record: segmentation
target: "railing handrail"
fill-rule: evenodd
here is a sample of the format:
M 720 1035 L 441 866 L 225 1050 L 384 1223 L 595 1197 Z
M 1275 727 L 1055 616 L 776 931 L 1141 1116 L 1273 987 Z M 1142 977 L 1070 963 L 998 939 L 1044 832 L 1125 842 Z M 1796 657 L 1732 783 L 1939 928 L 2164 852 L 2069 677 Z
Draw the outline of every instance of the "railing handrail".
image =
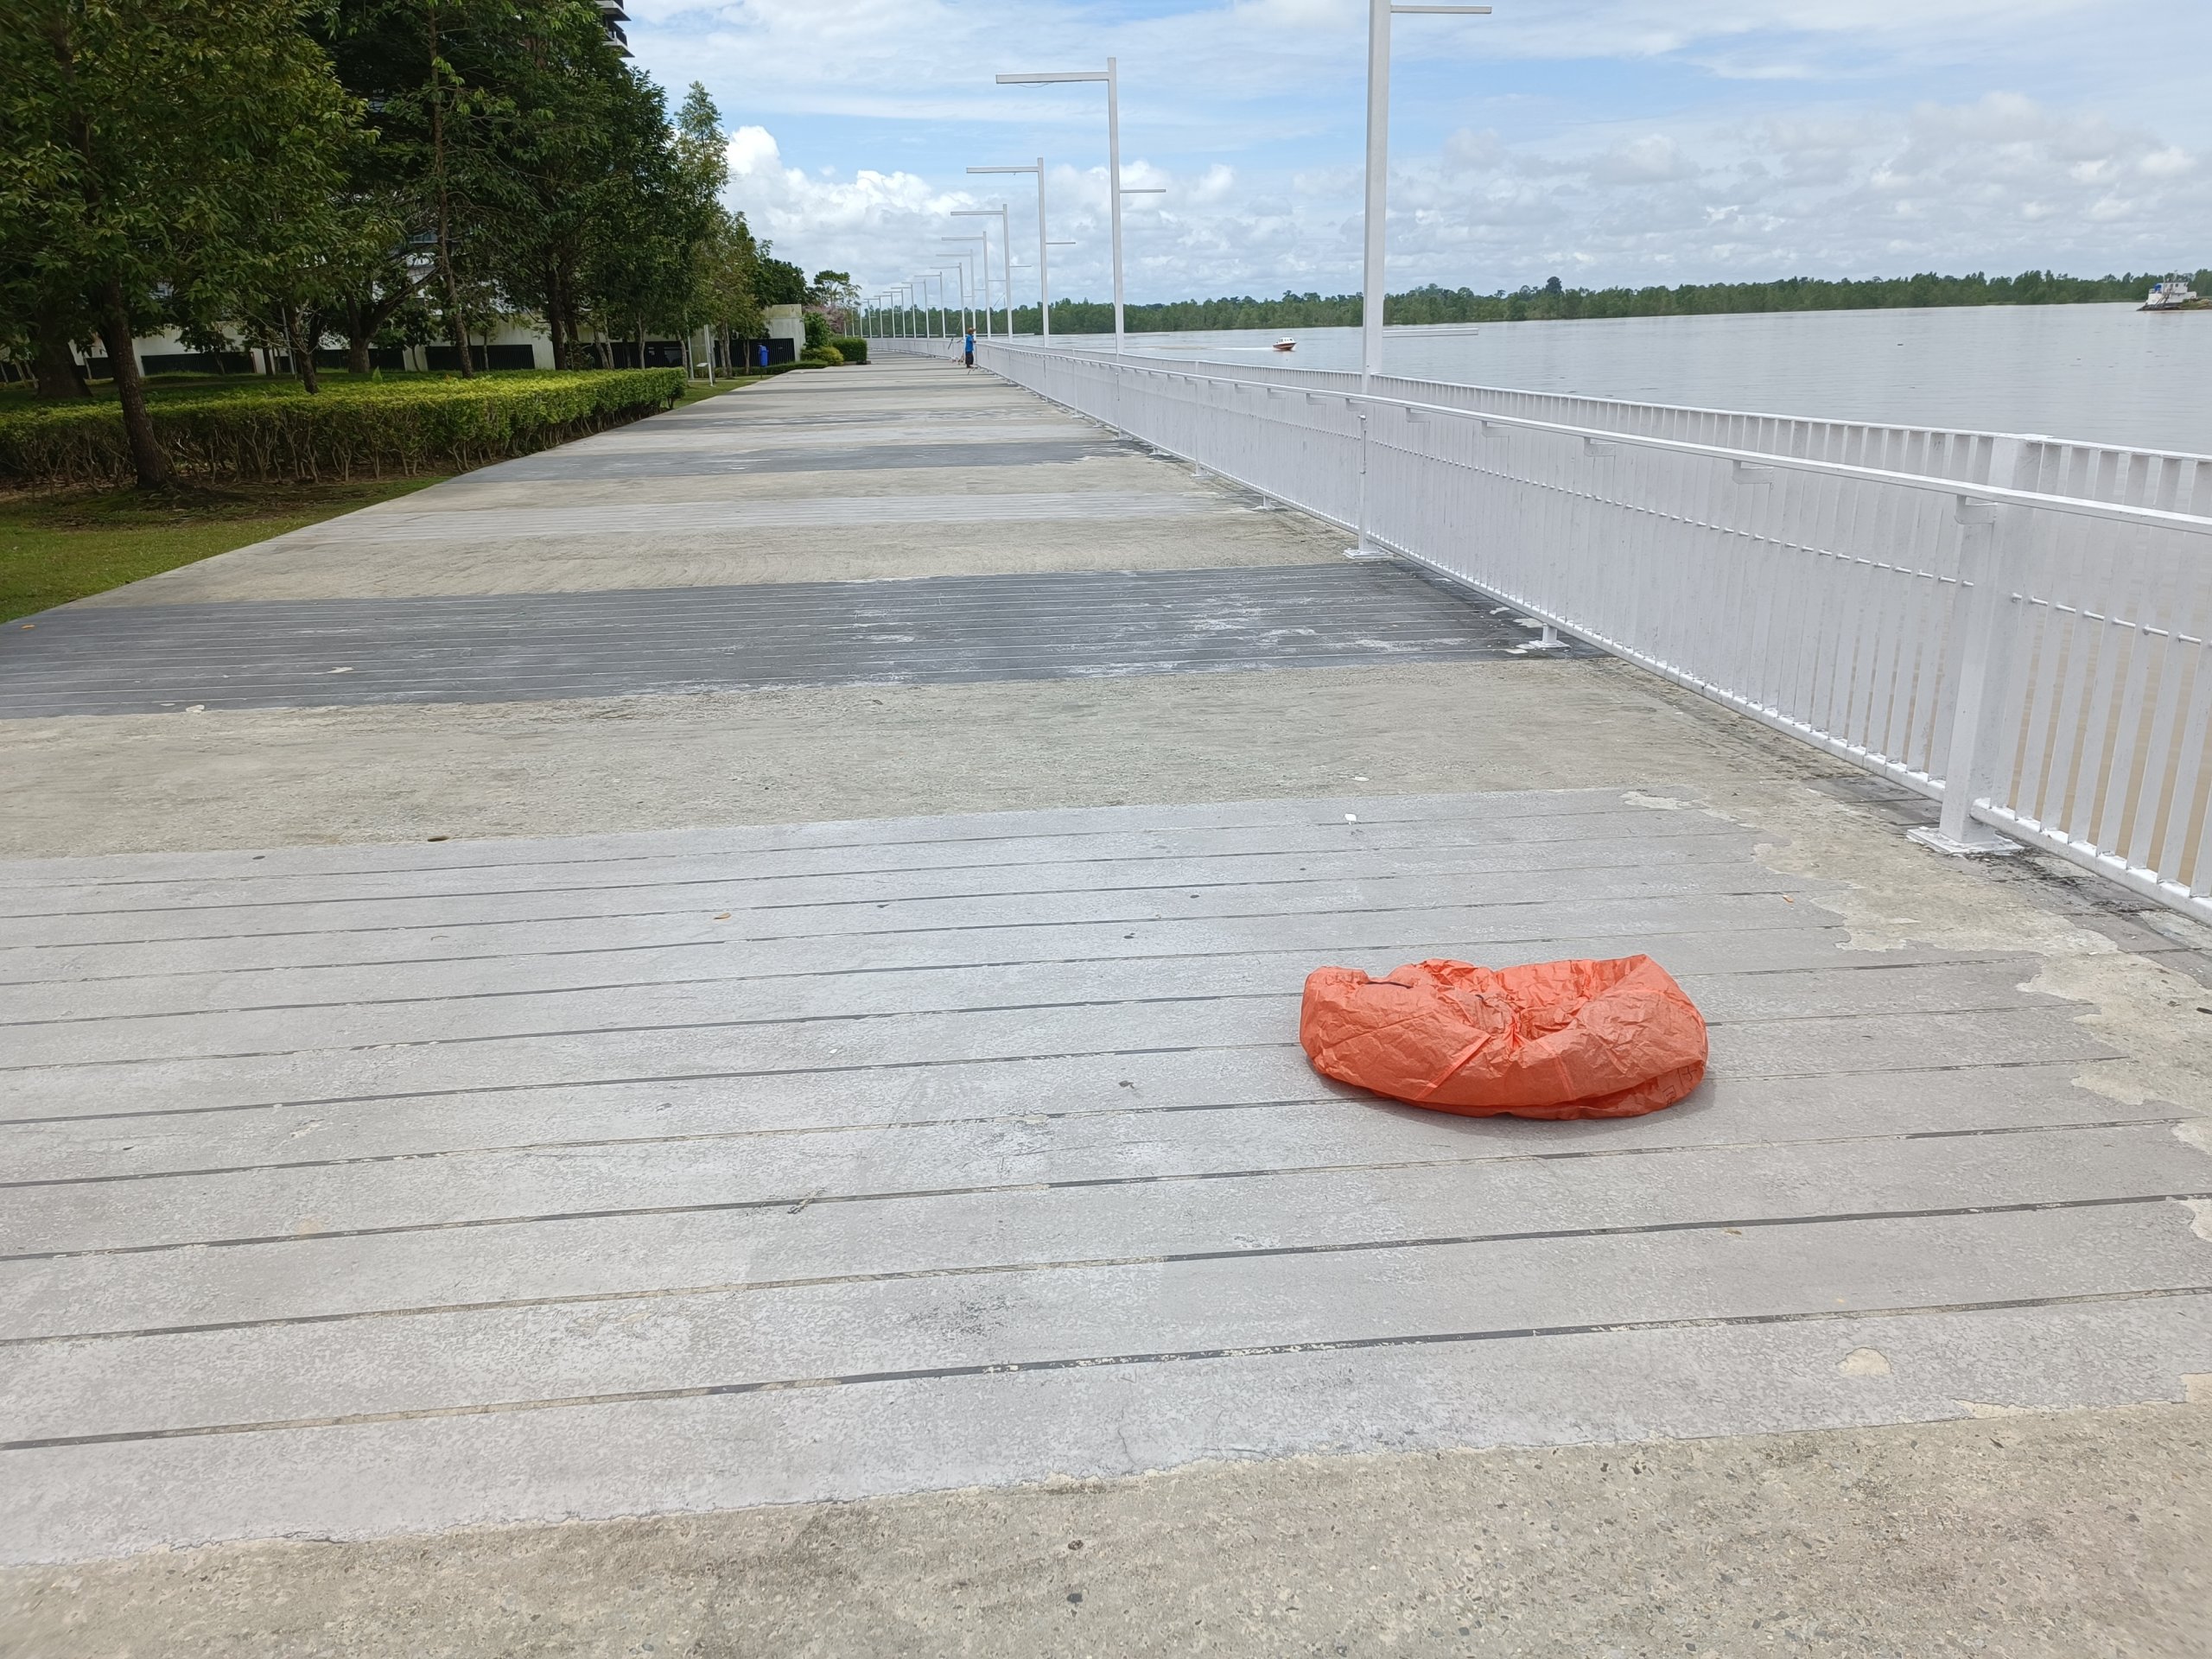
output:
M 1420 383 L 1178 361 L 994 341 L 983 364 L 1052 401 L 1358 535 L 1360 553 L 1396 554 L 1543 623 L 1941 802 L 1940 823 L 1919 834 L 1948 852 L 2028 842 L 2137 893 L 2212 922 L 2212 668 L 2202 621 L 2212 615 L 2212 464 L 2039 439 L 1744 417 L 1713 427 L 1660 420 L 1603 401 L 1529 393 L 1498 409 Z M 1637 414 L 1634 425 L 1592 425 L 1616 410 Z
M 1560 398 L 1620 409 L 1704 418 L 1794 423 L 1892 432 L 1968 441 L 2005 441 L 2126 454 L 2167 463 L 2212 465 L 2212 454 L 2154 448 L 2088 438 L 2065 438 L 2055 435 L 1892 423 L 1844 416 L 1792 415 L 1772 411 L 1644 402 L 1524 387 L 1505 387 L 1391 373 L 1383 378 L 1440 386 L 1488 396 Z M 1036 340 L 999 337 L 988 342 L 992 346 L 1039 355 L 1064 355 L 1109 365 L 1130 365 L 1130 356 L 1076 345 L 1046 345 Z M 1319 369 L 1291 365 L 1209 363 L 1206 368 L 1223 372 L 1211 378 L 1236 380 L 1245 374 L 1330 376 L 1357 382 L 1357 371 Z M 1628 435 L 1608 429 L 1608 435 Z
M 2212 535 L 2212 517 L 2019 489 L 1930 474 L 1908 473 L 1767 451 L 1748 450 L 1609 428 L 1592 428 L 1387 396 L 1333 390 L 1304 395 L 1340 399 L 1348 405 L 1384 408 L 1484 424 L 1508 426 L 1611 445 L 1630 445 L 1764 468 L 1785 469 L 1867 482 L 1877 482 L 1997 505 L 2022 505 L 2112 521 Z M 1238 385 L 1255 384 L 1236 377 L 1067 352 L 1123 372 Z

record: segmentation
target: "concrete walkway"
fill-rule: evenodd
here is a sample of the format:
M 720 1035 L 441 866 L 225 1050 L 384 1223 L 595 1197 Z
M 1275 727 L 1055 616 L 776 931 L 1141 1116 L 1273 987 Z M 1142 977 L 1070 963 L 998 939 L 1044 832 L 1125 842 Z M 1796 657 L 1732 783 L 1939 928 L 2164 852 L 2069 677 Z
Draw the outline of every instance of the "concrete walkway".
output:
M 1602 658 L 1533 657 L 1524 627 L 1398 569 L 1344 564 L 1329 533 L 957 368 L 901 364 L 782 378 L 52 613 L 0 640 L 0 757 L 11 791 L 0 880 L 0 1652 L 1685 1652 L 2204 1653 L 2212 1504 L 2169 1472 L 2212 1470 L 2212 938 L 2036 862 L 1948 864 L 1903 839 L 1920 806 Z M 1374 1103 L 1317 1079 L 1294 1045 L 1297 988 L 1312 965 L 1630 952 L 1669 965 L 1713 1022 L 1712 1079 L 1668 1114 L 1601 1125 L 1466 1121 Z

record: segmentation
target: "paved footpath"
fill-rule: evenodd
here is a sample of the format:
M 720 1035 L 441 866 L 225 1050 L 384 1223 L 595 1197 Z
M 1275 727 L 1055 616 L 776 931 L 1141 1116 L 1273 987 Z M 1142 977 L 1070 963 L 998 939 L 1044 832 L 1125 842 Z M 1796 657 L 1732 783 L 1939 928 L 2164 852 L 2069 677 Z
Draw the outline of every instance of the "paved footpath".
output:
M 1919 805 L 1592 653 L 1534 654 L 1527 627 L 1401 569 L 1344 563 L 1338 537 L 981 376 L 912 361 L 780 378 L 49 613 L 0 639 L 0 1653 L 798 1652 L 2212 1653 L 2212 935 L 2031 860 L 1953 865 L 1904 840 Z M 1313 965 L 1628 953 L 1670 967 L 1712 1021 L 1712 1078 L 1678 1109 L 1616 1124 L 1465 1121 L 1371 1103 L 1315 1077 L 1294 1043 L 1298 987 Z

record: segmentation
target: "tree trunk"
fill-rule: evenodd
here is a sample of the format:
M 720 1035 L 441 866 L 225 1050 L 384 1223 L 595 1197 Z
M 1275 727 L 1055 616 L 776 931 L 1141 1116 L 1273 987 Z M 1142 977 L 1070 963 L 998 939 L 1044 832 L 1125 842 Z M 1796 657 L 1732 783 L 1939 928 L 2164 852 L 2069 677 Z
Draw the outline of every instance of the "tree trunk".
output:
M 442 114 L 442 73 L 435 7 L 430 10 L 429 38 L 431 82 L 430 126 L 436 183 L 436 263 L 445 296 L 447 332 L 458 348 L 461 378 L 473 378 L 474 372 L 466 327 L 462 316 L 450 256 L 450 220 L 445 159 L 446 153 Z
M 103 290 L 100 321 L 102 338 L 107 347 L 127 441 L 139 486 L 149 490 L 166 487 L 173 480 L 173 467 L 154 430 L 146 403 L 143 385 L 133 346 L 133 337 L 120 282 L 111 278 Z
M 636 329 L 637 367 L 643 370 L 646 365 L 646 342 L 647 332 L 644 320 L 640 317 L 637 320 Z
M 359 298 L 349 298 L 346 303 L 347 344 L 347 365 L 349 373 L 365 376 L 372 372 L 370 332 L 366 321 L 368 308 Z
M 299 375 L 303 389 L 311 395 L 319 393 L 319 383 L 313 350 L 304 340 L 299 312 L 293 303 L 286 302 L 281 309 L 288 348 L 292 357 L 295 372 Z
M 554 369 L 563 372 L 570 366 L 564 331 L 563 315 L 565 295 L 557 266 L 548 266 L 546 287 L 545 321 L 550 336 Z
M 90 395 L 68 342 L 58 334 L 41 328 L 37 334 L 32 366 L 37 397 L 41 399 L 79 399 Z

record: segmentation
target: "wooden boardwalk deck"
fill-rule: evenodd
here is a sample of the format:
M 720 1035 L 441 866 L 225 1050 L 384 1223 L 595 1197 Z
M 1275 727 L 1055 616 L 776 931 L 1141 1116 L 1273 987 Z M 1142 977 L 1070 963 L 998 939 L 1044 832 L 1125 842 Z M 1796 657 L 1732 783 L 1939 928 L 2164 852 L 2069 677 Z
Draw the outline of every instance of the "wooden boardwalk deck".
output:
M 823 820 L 563 833 L 561 772 L 610 764 L 598 733 L 649 747 L 658 706 L 772 734 L 810 684 L 913 698 L 980 755 L 1045 680 L 1253 682 L 1281 699 L 1228 734 L 1268 779 L 1299 777 L 1322 668 L 1372 676 L 1377 725 L 1552 720 L 1547 745 L 1568 755 L 1609 741 L 1567 692 L 1605 665 L 1527 659 L 1523 628 L 1399 571 L 1332 563 L 1309 531 L 998 387 L 921 364 L 743 394 L 480 475 L 49 618 L 0 642 L 0 738 L 71 769 L 141 851 L 0 861 L 0 1560 L 75 1561 L 237 1538 L 347 1538 L 1133 1473 L 1209 1459 L 1707 1436 L 2173 1398 L 2212 1362 L 2212 1164 L 2190 1108 L 2081 1083 L 2152 1039 L 2031 989 L 2050 930 L 1855 948 L 1840 879 L 1790 874 L 1744 822 L 1676 806 L 1743 763 L 1704 727 L 1646 725 L 1622 742 L 1638 785 L 1478 791 L 1303 787 L 1249 801 L 1179 784 L 1154 803 L 899 815 L 862 798 Z M 1311 967 L 1457 956 L 1495 963 L 1639 950 L 1667 964 L 1711 1018 L 1712 1077 L 1688 1103 L 1649 1119 L 1579 1125 L 1461 1120 L 1368 1101 L 1316 1077 L 1294 1043 L 1299 987 Z M 502 703 L 534 706 L 543 833 L 316 844 L 174 826 L 137 779 L 177 742 L 211 744 L 246 814 L 320 825 L 279 793 L 339 800 L 371 717 L 445 778 L 454 815 L 499 807 L 522 767 L 438 759 Z M 878 704 L 856 698 L 806 764 L 832 774 Z M 279 739 L 320 769 L 257 782 L 256 757 Z M 1214 715 L 1159 728 L 1162 767 Z
M 511 843 L 78 860 L 0 870 L 10 1175 L 0 1227 L 9 1554 L 110 1554 L 170 1541 L 302 1532 L 331 1535 L 1122 1472 L 1205 1458 L 1354 1448 L 1694 1434 L 1900 1420 L 1981 1401 L 2138 1399 L 2212 1338 L 2212 1284 L 2182 1201 L 2212 1195 L 2169 1109 L 2125 1110 L 2070 1081 L 2104 1046 L 2021 983 L 2023 958 L 1848 951 L 1811 885 L 1762 868 L 1735 828 L 1592 791 L 1095 810 Z M 1497 961 L 1632 950 L 1667 961 L 1713 1020 L 1713 1082 L 1669 1114 L 1599 1125 L 1464 1121 L 1366 1102 L 1313 1076 L 1294 1041 L 1298 988 L 1308 966 L 1453 953 Z

